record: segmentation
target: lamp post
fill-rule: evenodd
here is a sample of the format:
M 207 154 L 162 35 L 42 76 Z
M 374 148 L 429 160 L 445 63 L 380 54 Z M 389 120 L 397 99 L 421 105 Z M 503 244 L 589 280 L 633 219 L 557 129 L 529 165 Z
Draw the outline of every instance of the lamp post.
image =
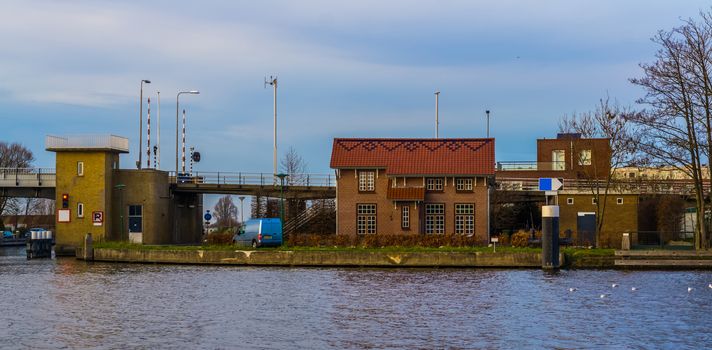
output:
M 489 124 L 490 116 L 490 110 L 486 110 L 487 124 L 487 138 L 491 137 L 489 135 L 489 126 L 490 122 Z
M 277 76 L 273 77 L 271 76 L 269 81 L 265 80 L 265 88 L 269 83 L 273 88 L 273 110 L 274 128 L 273 132 L 274 136 L 273 141 L 273 174 L 277 176 Z
M 120 191 L 120 195 L 119 200 L 120 201 L 119 208 L 120 217 L 121 229 L 119 237 L 117 237 L 120 241 L 123 237 L 124 231 L 124 221 L 125 223 L 124 215 L 123 194 L 123 189 L 127 186 L 124 184 L 118 184 L 114 186 L 114 188 Z
M 285 178 L 289 176 L 288 174 L 281 173 L 276 175 L 280 180 L 280 196 L 281 200 L 280 207 L 280 214 L 281 224 L 283 227 L 284 223 L 284 182 Z
M 192 90 L 188 91 L 182 91 L 178 92 L 176 99 L 176 126 L 175 149 L 175 166 L 176 180 L 177 182 L 178 172 L 178 154 L 179 154 L 178 150 L 178 146 L 179 114 L 179 98 L 181 94 L 199 94 L 199 91 L 195 90 Z
M 241 224 L 244 224 L 244 207 L 243 202 L 245 198 L 245 196 L 240 196 L 239 199 L 240 199 L 241 207 L 240 211 L 241 217 Z
M 140 85 L 140 114 L 139 112 L 140 117 L 139 126 L 140 126 L 139 131 L 139 159 L 137 163 L 137 168 L 141 170 L 142 164 L 142 110 L 142 105 L 143 85 L 144 83 L 149 84 L 152 82 L 150 80 L 142 79 Z

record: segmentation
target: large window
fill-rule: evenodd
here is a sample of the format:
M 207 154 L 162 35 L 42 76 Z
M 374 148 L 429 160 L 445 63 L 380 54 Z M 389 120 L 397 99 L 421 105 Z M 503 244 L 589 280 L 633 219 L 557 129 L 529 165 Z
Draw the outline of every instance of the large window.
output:
M 136 232 L 137 233 L 142 233 L 142 205 L 129 205 L 129 214 L 128 218 L 129 222 L 129 232 L 132 233 Z
M 375 190 L 375 171 L 359 171 L 359 191 L 366 192 Z
M 558 171 L 562 171 L 565 170 L 565 151 L 563 150 L 553 150 L 552 153 L 552 170 Z
M 473 179 L 471 178 L 457 178 L 456 181 L 456 190 L 459 191 L 472 191 L 473 189 Z
M 406 229 L 410 228 L 410 219 L 409 206 L 404 204 L 401 208 L 401 219 L 402 217 L 401 223 L 401 228 Z
M 426 181 L 426 189 L 429 191 L 442 191 L 443 189 L 443 178 L 427 178 Z
M 428 234 L 444 234 L 445 230 L 445 204 L 425 204 L 425 232 Z
M 591 150 L 583 150 L 579 152 L 579 165 L 591 165 L 592 161 Z
M 376 234 L 376 204 L 357 204 L 357 234 Z
M 455 234 L 463 234 L 470 235 L 474 234 L 474 221 L 475 205 L 472 203 L 468 203 L 464 204 L 455 204 Z

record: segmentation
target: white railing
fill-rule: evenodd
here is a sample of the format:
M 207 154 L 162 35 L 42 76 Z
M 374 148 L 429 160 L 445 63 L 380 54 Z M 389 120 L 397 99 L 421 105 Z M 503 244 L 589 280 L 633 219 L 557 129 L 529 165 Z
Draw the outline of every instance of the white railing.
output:
M 278 177 L 270 173 L 253 173 L 231 172 L 194 172 L 193 174 L 185 173 L 180 173 L 176 182 L 175 172 L 170 172 L 170 178 L 172 183 L 186 184 L 190 183 L 195 184 L 215 184 L 238 185 L 256 185 L 265 186 L 280 185 L 281 181 Z M 321 187 L 336 187 L 336 180 L 334 174 L 296 174 L 291 177 L 284 178 L 284 186 Z
M 127 152 L 129 151 L 129 142 L 127 138 L 113 135 L 83 135 L 57 136 L 47 135 L 45 142 L 45 148 L 49 150 L 76 149 L 109 149 Z
M 646 194 L 693 194 L 695 189 L 693 182 L 688 180 L 632 180 L 617 180 L 610 183 L 609 191 L 613 193 Z M 496 182 L 496 189 L 504 191 L 539 191 L 539 183 L 537 178 L 509 178 L 497 177 Z M 599 191 L 605 187 L 606 183 L 603 179 L 599 181 L 582 179 L 564 179 L 561 192 L 592 192 L 598 187 Z M 703 184 L 705 192 L 709 192 L 709 181 Z
M 56 187 L 56 176 L 55 169 L 49 168 L 0 168 L 0 187 Z

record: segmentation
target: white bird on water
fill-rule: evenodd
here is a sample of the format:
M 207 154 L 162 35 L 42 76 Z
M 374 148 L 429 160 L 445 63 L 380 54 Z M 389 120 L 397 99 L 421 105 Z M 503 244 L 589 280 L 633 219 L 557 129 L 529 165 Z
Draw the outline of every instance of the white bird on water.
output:
M 632 286 L 631 291 L 636 291 L 639 289 L 637 287 L 633 287 Z
M 601 294 L 600 297 L 602 299 L 607 297 L 609 295 L 605 294 Z
M 712 289 L 712 283 L 711 283 L 707 285 L 709 286 L 708 287 Z
M 567 289 L 569 290 L 569 292 L 573 292 L 577 290 L 577 289 L 572 287 L 572 288 Z
M 687 289 L 688 293 L 692 291 L 694 289 L 692 287 L 688 287 Z
M 614 283 L 610 286 L 613 288 L 617 288 L 619 285 L 615 283 Z

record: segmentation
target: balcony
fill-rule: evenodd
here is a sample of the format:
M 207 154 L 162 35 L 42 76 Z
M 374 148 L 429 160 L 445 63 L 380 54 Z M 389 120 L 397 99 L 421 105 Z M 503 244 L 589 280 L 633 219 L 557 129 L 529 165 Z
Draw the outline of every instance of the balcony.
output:
M 49 151 L 71 151 L 94 150 L 103 150 L 114 151 L 122 153 L 128 153 L 129 149 L 129 143 L 127 138 L 113 135 L 83 135 L 57 136 L 47 135 L 45 141 L 45 148 Z

